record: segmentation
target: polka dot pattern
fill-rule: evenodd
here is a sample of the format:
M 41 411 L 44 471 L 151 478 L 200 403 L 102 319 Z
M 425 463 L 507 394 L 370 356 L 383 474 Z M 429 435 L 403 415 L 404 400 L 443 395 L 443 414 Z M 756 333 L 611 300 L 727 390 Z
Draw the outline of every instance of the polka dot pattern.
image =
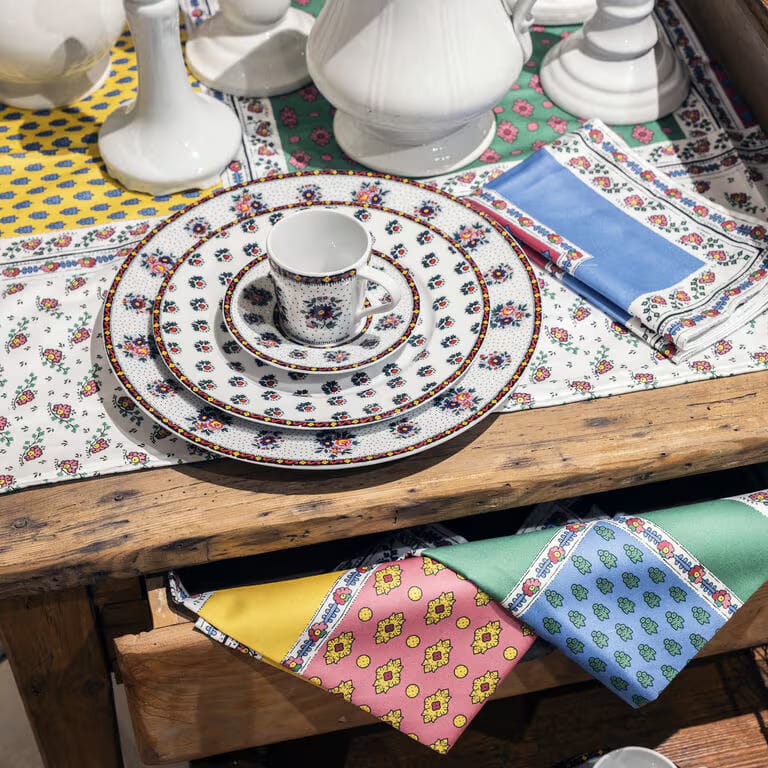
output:
M 343 697 L 438 752 L 447 752 L 480 708 L 489 699 L 534 639 L 525 636 L 516 621 L 495 603 L 478 604 L 476 586 L 429 557 L 415 557 L 374 567 L 339 620 L 328 626 L 322 641 L 297 671 L 304 676 L 320 679 L 322 687 Z

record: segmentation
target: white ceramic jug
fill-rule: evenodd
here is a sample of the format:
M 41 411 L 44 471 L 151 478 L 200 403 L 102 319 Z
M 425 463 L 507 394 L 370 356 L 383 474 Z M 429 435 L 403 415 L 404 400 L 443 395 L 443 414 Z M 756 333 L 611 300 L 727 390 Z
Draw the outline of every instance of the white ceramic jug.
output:
M 102 83 L 109 73 L 110 49 L 124 27 L 125 19 L 122 0 L 0 0 L 0 102 L 28 109 L 52 108 L 77 101 Z
M 307 46 L 308 69 L 317 87 L 338 110 L 334 122 L 335 136 L 343 151 L 369 168 L 408 176 L 426 176 L 449 172 L 477 158 L 490 142 L 496 129 L 492 108 L 515 81 L 531 52 L 529 31 L 533 0 L 394 0 L 327 0 L 310 34 Z

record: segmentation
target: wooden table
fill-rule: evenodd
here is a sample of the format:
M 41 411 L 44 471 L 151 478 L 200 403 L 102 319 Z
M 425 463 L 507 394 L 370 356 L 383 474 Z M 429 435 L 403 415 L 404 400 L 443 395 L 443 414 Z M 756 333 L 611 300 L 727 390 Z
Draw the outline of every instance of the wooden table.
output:
M 0 498 L 0 633 L 47 766 L 66 768 L 110 768 L 120 765 L 107 655 L 95 609 L 103 608 L 101 584 L 133 584 L 137 578 L 172 568 L 239 557 L 549 500 L 768 461 L 768 371 L 747 375 L 493 417 L 464 436 L 422 454 L 389 464 L 339 472 L 298 472 L 260 468 L 223 460 L 39 487 Z M 768 642 L 768 592 L 764 589 L 749 602 L 750 642 Z M 732 647 L 722 640 L 719 651 Z

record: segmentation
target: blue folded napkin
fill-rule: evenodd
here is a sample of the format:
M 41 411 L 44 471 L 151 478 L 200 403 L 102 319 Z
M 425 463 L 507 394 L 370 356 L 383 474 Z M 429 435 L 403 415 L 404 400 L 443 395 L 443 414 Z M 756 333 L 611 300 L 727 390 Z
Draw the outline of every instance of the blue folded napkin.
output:
M 544 268 L 672 360 L 682 362 L 755 318 L 768 307 L 768 229 L 763 221 L 714 204 L 637 156 L 615 133 L 595 119 L 546 146 L 475 193 L 470 201 L 506 226 Z

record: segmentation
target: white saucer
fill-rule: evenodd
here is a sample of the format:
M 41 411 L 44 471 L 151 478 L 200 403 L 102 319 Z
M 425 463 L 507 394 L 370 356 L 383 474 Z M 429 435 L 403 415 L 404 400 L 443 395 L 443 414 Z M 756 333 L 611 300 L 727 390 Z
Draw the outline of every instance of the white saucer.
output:
M 263 257 L 259 257 L 245 266 L 231 281 L 222 302 L 223 315 L 229 331 L 243 348 L 262 361 L 281 368 L 312 373 L 336 373 L 363 369 L 390 356 L 400 348 L 414 332 L 420 312 L 420 298 L 414 280 L 407 269 L 385 254 L 373 252 L 370 266 L 381 271 L 400 284 L 402 298 L 393 310 L 383 315 L 369 316 L 353 338 L 333 346 L 315 347 L 296 342 L 284 335 L 277 320 L 276 297 L 267 262 Z M 368 306 L 378 306 L 389 299 L 385 289 L 379 284 L 369 283 L 367 297 Z

